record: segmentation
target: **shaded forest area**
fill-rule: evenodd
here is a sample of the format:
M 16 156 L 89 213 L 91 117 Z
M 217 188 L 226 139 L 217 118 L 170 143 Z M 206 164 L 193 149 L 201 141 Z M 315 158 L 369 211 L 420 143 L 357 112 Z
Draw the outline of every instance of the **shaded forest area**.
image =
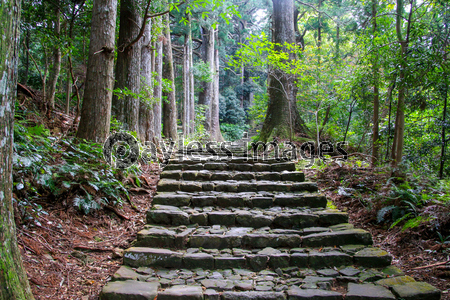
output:
M 444 290 L 444 299 L 449 296 L 450 213 L 449 114 L 447 105 L 449 78 L 450 4 L 444 0 L 391 0 L 387 1 L 321 0 L 192 0 L 188 1 L 150 0 L 42 0 L 23 1 L 9 0 L 1 20 L 6 33 L 2 39 L 2 76 L 0 122 L 1 161 L 1 225 L 13 229 L 1 238 L 14 244 L 17 232 L 18 248 L 11 252 L 22 254 L 33 294 L 40 299 L 96 299 L 100 288 L 120 263 L 122 250 L 127 247 L 143 224 L 147 195 L 153 195 L 159 172 L 156 162 L 150 163 L 143 156 L 137 165 L 125 170 L 113 169 L 103 161 L 102 144 L 112 132 L 127 131 L 140 141 L 142 151 L 146 142 L 176 141 L 183 135 L 185 145 L 192 141 L 233 141 L 241 139 L 243 132 L 256 131 L 253 140 L 302 143 L 312 142 L 315 147 L 309 149 L 316 163 L 305 172 L 335 201 L 339 209 L 348 208 L 353 222 L 371 230 L 377 244 L 394 255 L 395 261 L 412 276 L 429 282 Z M 345 142 L 349 158 L 345 163 L 318 152 L 318 145 L 325 140 L 332 143 Z M 24 274 L 20 274 L 20 260 L 8 267 L 19 272 L 16 284 L 31 298 Z M 299 159 L 298 168 L 305 169 L 305 160 Z M 15 140 L 7 141 L 13 131 Z M 13 210 L 14 221 L 7 218 Z M 1 256 L 8 252 L 2 245 Z

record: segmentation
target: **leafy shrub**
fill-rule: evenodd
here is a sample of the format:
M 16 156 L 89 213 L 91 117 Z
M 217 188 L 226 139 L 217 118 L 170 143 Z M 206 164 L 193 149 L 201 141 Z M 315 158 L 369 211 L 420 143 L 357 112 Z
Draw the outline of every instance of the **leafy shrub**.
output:
M 243 137 L 243 133 L 250 127 L 247 125 L 243 125 L 233 124 L 221 123 L 220 126 L 221 131 L 223 136 L 225 140 L 230 141 L 235 141 L 240 139 Z
M 219 118 L 223 123 L 243 125 L 245 120 L 245 111 L 241 106 L 241 102 L 237 97 L 236 92 L 230 87 L 225 89 L 223 93 L 220 97 L 219 110 Z
M 87 214 L 92 210 L 99 209 L 107 205 L 116 205 L 122 203 L 124 197 L 129 198 L 128 192 L 120 181 L 131 172 L 137 175 L 137 168 L 131 168 L 126 171 L 114 170 L 103 161 L 102 145 L 88 142 L 81 142 L 73 138 L 57 138 L 50 136 L 48 131 L 43 125 L 29 126 L 26 121 L 17 121 L 14 128 L 14 142 L 13 175 L 16 195 L 25 201 L 25 206 L 30 205 L 32 199 L 43 198 L 51 200 L 62 201 L 73 198 L 73 205 Z

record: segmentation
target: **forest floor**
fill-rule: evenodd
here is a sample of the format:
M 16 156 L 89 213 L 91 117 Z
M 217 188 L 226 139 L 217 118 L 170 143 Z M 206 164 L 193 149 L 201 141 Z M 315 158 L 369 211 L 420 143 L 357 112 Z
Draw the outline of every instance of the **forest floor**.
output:
M 28 229 L 18 227 L 18 240 L 23 254 L 24 264 L 36 299 L 75 299 L 88 300 L 97 299 L 101 289 L 122 263 L 121 253 L 136 237 L 136 233 L 145 225 L 145 212 L 150 207 L 153 194 L 159 177 L 156 164 L 143 167 L 143 173 L 151 183 L 147 193 L 132 196 L 132 200 L 141 212 L 137 212 L 126 201 L 121 208 L 122 217 L 106 210 L 99 210 L 86 216 L 72 207 L 63 207 L 57 203 L 40 203 L 48 214 L 36 216 L 40 224 Z M 393 264 L 399 267 L 417 280 L 428 282 L 444 291 L 442 300 L 450 300 L 450 267 L 441 263 L 449 261 L 449 253 L 443 244 L 437 243 L 436 238 L 430 238 L 426 228 L 419 228 L 402 232 L 401 227 L 388 230 L 382 225 L 376 224 L 376 213 L 370 213 L 357 197 L 342 196 L 337 193 L 340 183 L 336 176 L 347 181 L 347 186 L 362 184 L 369 185 L 386 180 L 385 175 L 376 173 L 371 169 L 351 169 L 331 167 L 321 171 L 309 170 L 305 172 L 308 178 L 318 182 L 320 188 L 337 207 L 349 213 L 350 221 L 357 227 L 366 229 L 372 233 L 375 244 L 393 255 Z
M 97 299 L 102 287 L 122 264 L 123 249 L 129 248 L 131 242 L 136 239 L 136 233 L 144 227 L 146 212 L 149 208 L 159 176 L 159 169 L 158 164 L 142 166 L 143 175 L 150 186 L 138 190 L 141 192 L 132 196 L 131 200 L 138 209 L 133 209 L 129 202 L 123 202 L 122 206 L 117 209 L 120 215 L 108 210 L 98 210 L 86 215 L 79 211 L 72 205 L 64 207 L 61 203 L 44 201 L 40 204 L 46 213 L 35 216 L 35 222 L 17 228 L 17 238 L 33 293 L 36 299 L 53 299 L 88 300 Z
M 375 190 L 382 196 L 383 192 L 380 188 L 381 183 L 386 183 L 389 177 L 385 171 L 375 170 L 371 168 L 350 168 L 344 165 L 343 167 L 331 164 L 326 166 L 322 171 L 314 170 L 305 171 L 306 177 L 313 181 L 318 182 L 319 189 L 326 195 L 328 199 L 333 201 L 337 208 L 343 211 L 347 211 L 349 215 L 349 222 L 353 224 L 358 228 L 362 228 L 372 233 L 375 246 L 379 247 L 389 252 L 393 257 L 393 264 L 418 281 L 424 281 L 438 288 L 443 291 L 441 300 L 450 300 L 450 245 L 441 243 L 430 224 L 424 223 L 412 229 L 402 230 L 402 226 L 397 226 L 390 229 L 387 224 L 378 224 L 376 210 L 369 210 L 362 199 L 369 199 Z M 434 213 L 443 222 L 442 227 L 450 230 L 450 221 L 449 206 L 431 205 L 424 209 L 428 209 L 428 213 Z M 347 188 L 357 189 L 363 186 L 366 192 L 359 190 L 358 196 L 343 195 L 339 191 L 343 181 Z

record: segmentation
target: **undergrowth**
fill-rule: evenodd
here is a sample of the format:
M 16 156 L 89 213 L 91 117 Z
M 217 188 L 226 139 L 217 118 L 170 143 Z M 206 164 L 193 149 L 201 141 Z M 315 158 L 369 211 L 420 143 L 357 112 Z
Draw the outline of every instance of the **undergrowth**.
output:
M 33 219 L 34 215 L 44 213 L 41 206 L 37 204 L 43 201 L 57 201 L 67 206 L 73 205 L 82 212 L 86 214 L 99 209 L 121 205 L 123 201 L 130 198 L 127 190 L 122 182 L 131 175 L 138 186 L 139 184 L 139 171 L 136 166 L 125 170 L 117 170 L 112 168 L 103 160 L 102 145 L 90 142 L 80 141 L 73 137 L 55 137 L 41 124 L 35 124 L 27 120 L 22 112 L 17 114 L 14 129 L 14 145 L 13 168 L 14 196 L 19 217 L 23 221 Z
M 400 226 L 402 231 L 411 230 L 424 230 L 431 236 L 442 243 L 450 243 L 450 180 L 440 180 L 432 176 L 419 174 L 409 168 L 402 177 L 392 177 L 390 166 L 382 166 L 374 169 L 369 167 L 368 163 L 363 160 L 353 158 L 340 165 L 334 163 L 324 164 L 314 167 L 315 177 L 319 180 L 325 181 L 328 186 L 336 185 L 335 193 L 342 197 L 347 197 L 365 207 L 368 212 L 373 215 L 374 222 L 388 229 Z M 303 166 L 300 160 L 299 167 Z

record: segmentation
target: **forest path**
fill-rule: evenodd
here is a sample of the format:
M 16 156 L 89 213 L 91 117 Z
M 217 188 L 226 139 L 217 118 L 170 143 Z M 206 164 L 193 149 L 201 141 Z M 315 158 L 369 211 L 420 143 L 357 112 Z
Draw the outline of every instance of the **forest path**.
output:
M 152 205 L 152 209 L 147 213 L 147 225 L 139 234 L 133 246 L 125 251 L 124 264 L 104 287 L 99 299 L 160 299 L 221 299 L 225 300 L 250 299 L 344 299 L 348 300 L 365 299 L 440 299 L 440 291 L 426 283 L 416 282 L 397 268 L 390 265 L 392 258 L 387 252 L 372 246 L 372 237 L 368 231 L 354 228 L 348 221 L 347 213 L 327 208 L 327 198 L 319 192 L 316 183 L 305 182 L 304 174 L 295 170 L 295 162 L 280 162 L 274 159 L 259 160 L 247 159 L 242 150 L 233 149 L 233 158 L 229 158 L 224 154 L 215 159 L 205 154 L 200 155 L 201 161 L 184 158 L 171 160 L 162 173 Z

